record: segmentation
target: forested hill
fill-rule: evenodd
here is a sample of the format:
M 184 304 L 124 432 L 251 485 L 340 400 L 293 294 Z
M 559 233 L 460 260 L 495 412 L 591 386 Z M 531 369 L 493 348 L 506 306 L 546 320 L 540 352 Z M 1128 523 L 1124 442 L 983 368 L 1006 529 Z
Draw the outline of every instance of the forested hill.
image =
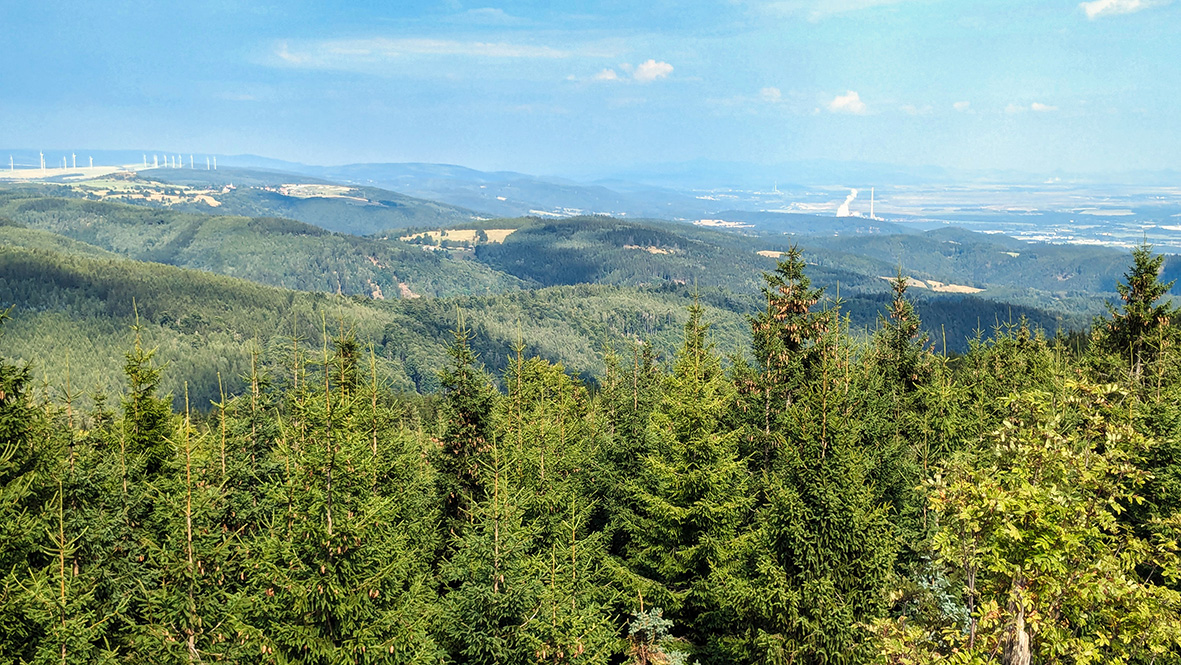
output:
M 490 242 L 431 250 L 393 238 L 364 238 L 331 232 L 290 220 L 194 214 L 101 201 L 46 197 L 37 192 L 15 191 L 0 199 L 0 215 L 21 220 L 0 225 L 5 281 L 0 287 L 0 303 L 17 305 L 6 342 L 17 357 L 33 362 L 40 372 L 59 373 L 70 363 L 78 386 L 114 394 L 137 302 L 146 338 L 169 364 L 162 381 L 178 401 L 186 379 L 200 409 L 218 394 L 218 373 L 226 386 L 239 386 L 254 339 L 264 351 L 288 344 L 294 320 L 305 343 L 321 343 L 323 323 L 341 320 L 378 351 L 380 375 L 399 391 L 431 392 L 437 388 L 436 368 L 459 309 L 472 321 L 477 351 L 492 372 L 503 370 L 517 339 L 517 321 L 527 348 L 594 381 L 602 380 L 606 348 L 628 349 L 640 339 L 652 344 L 658 358 L 669 358 L 692 291 L 699 291 L 728 353 L 746 347 L 746 318 L 766 307 L 758 296 L 762 272 L 776 266 L 775 255 L 802 241 L 814 280 L 828 289 L 822 307 L 830 307 L 838 294 L 853 333 L 867 336 L 890 305 L 887 277 L 898 269 L 876 245 L 843 247 L 864 239 L 746 235 L 670 223 L 625 221 L 606 218 L 491 220 L 477 226 L 509 233 L 500 244 Z M 1065 264 L 1072 254 L 1053 250 L 1045 260 L 1028 251 L 1015 257 L 996 239 L 966 233 L 953 243 L 945 232 L 878 237 L 885 246 L 934 252 L 911 273 L 917 285 L 961 282 L 986 287 L 977 295 L 911 288 L 931 343 L 941 351 L 964 352 L 976 333 L 1024 319 L 1049 332 L 1084 328 L 1112 291 L 1047 292 L 1032 277 L 1027 287 L 1005 284 L 1012 266 Z M 308 292 L 292 293 L 136 261 L 114 260 L 115 254 L 144 261 L 162 262 Z M 1092 251 L 1088 269 L 1095 272 L 1127 256 L 1116 251 Z M 430 297 L 482 294 L 438 301 Z M 1087 287 L 1103 281 L 1087 276 Z
M 593 387 L 526 348 L 512 353 L 495 380 L 483 370 L 472 344 L 506 317 L 479 320 L 480 302 L 543 308 L 550 316 L 595 322 L 633 301 L 650 323 L 670 290 L 580 285 L 472 299 L 431 369 L 440 390 L 428 399 L 391 394 L 382 372 L 392 366 L 391 343 L 419 343 L 430 334 L 425 310 L 399 324 L 372 353 L 363 338 L 411 309 L 450 305 L 443 299 L 394 304 L 291 291 L 163 265 L 7 247 L 0 250 L 0 285 L 32 306 L 0 328 L 5 350 L 0 356 L 0 660 L 21 663 L 258 663 L 754 665 L 773 663 L 1127 663 L 1175 663 L 1181 660 L 1181 333 L 1159 277 L 1162 261 L 1141 247 L 1118 290 L 1124 301 L 1077 348 L 1047 339 L 1023 325 L 1005 325 L 955 358 L 930 352 L 904 278 L 893 280 L 882 326 L 870 337 L 855 336 L 812 284 L 800 252 L 791 251 L 765 276 L 742 355 L 723 363 L 733 331 L 715 308 L 681 297 L 676 326 L 660 321 L 629 333 L 677 341 L 670 363 L 655 362 L 655 344 L 621 346 Z M 132 316 L 131 295 L 147 323 L 114 356 L 126 384 L 117 399 L 84 403 L 78 397 L 92 329 L 54 348 L 72 361 L 43 371 L 45 388 L 11 355 L 10 336 L 32 314 L 34 330 L 51 333 L 57 322 Z M 192 388 L 226 363 L 213 353 L 172 369 L 185 391 L 178 406 L 164 398 L 162 354 L 145 335 L 169 327 L 194 340 L 214 329 L 231 332 L 236 317 L 277 330 L 294 313 L 293 340 L 263 341 L 260 362 L 240 361 L 245 382 L 201 414 Z M 251 346 L 229 332 L 222 350 Z M 355 327 L 320 323 L 332 311 Z
M 267 362 L 271 351 L 286 348 L 294 335 L 313 347 L 323 342 L 323 326 L 353 328 L 359 340 L 377 350 L 381 377 L 398 391 L 431 392 L 439 386 L 433 369 L 444 359 L 443 350 L 460 312 L 474 332 L 473 346 L 492 372 L 503 370 L 519 337 L 530 351 L 597 381 L 604 375 L 603 354 L 608 348 L 627 349 L 642 341 L 653 346 L 656 358 L 669 358 L 694 289 L 687 285 L 624 286 L 600 285 L 559 286 L 492 296 L 386 301 L 269 288 L 238 279 L 118 258 L 93 247 L 43 232 L 9 226 L 0 229 L 0 303 L 15 304 L 13 321 L 8 324 L 5 343 L 11 355 L 32 363 L 39 373 L 57 374 L 72 364 L 75 386 L 112 393 L 118 388 L 119 369 L 138 310 L 143 336 L 169 365 L 163 374 L 164 386 L 179 399 L 186 379 L 199 405 L 216 395 L 218 372 L 229 386 L 240 385 L 252 348 L 257 347 Z M 920 307 L 934 324 L 931 339 L 941 349 L 964 350 L 977 327 L 987 329 L 1025 317 L 1049 331 L 1059 322 L 1047 312 L 967 297 L 925 300 Z M 747 344 L 746 317 L 760 308 L 757 294 L 736 295 L 715 289 L 703 289 L 700 296 L 714 323 L 720 346 L 732 353 Z M 843 306 L 856 330 L 873 330 L 890 302 L 887 296 L 848 297 Z
M 603 375 L 602 352 L 608 347 L 630 349 L 640 339 L 653 346 L 661 358 L 671 352 L 691 298 L 688 290 L 638 289 L 588 285 L 544 289 L 492 297 L 405 300 L 393 302 L 278 289 L 208 273 L 143 262 L 6 246 L 0 248 L 0 302 L 16 304 L 3 341 L 10 356 L 32 362 L 37 372 L 55 376 L 72 366 L 73 384 L 83 391 L 115 392 L 119 384 L 123 353 L 129 348 L 131 327 L 139 316 L 143 338 L 169 366 L 163 373 L 164 386 L 179 400 L 186 380 L 195 403 L 204 408 L 217 393 L 218 373 L 230 388 L 240 386 L 254 349 L 268 365 L 296 342 L 316 349 L 324 343 L 324 330 L 350 329 L 365 346 L 375 349 L 382 380 L 397 391 L 432 392 L 438 388 L 436 369 L 445 359 L 444 351 L 460 312 L 475 335 L 472 344 L 493 371 L 503 368 L 520 338 L 528 351 L 593 377 Z M 724 345 L 735 350 L 746 340 L 742 315 L 710 305 Z
M 112 202 L 49 197 L 12 192 L 0 195 L 0 216 L 30 227 L 71 238 L 131 258 L 232 275 L 265 284 L 310 291 L 335 292 L 381 298 L 493 293 L 520 288 L 522 281 L 472 261 L 456 260 L 445 254 L 426 252 L 417 247 L 337 233 L 292 220 L 188 213 Z
M 363 235 L 414 226 L 435 226 L 461 223 L 484 217 L 486 213 L 369 186 L 341 186 L 336 183 L 294 174 L 242 168 L 223 168 L 215 171 L 180 169 L 153 169 L 140 172 L 139 177 L 150 182 L 161 182 L 200 189 L 213 188 L 219 214 L 259 217 L 279 217 L 306 222 L 336 232 Z M 186 202 L 173 206 L 176 210 L 209 213 L 209 206 L 203 203 Z M 322 188 L 306 187 L 282 188 L 290 184 L 328 185 Z M 234 189 L 218 192 L 227 185 L 234 185 Z

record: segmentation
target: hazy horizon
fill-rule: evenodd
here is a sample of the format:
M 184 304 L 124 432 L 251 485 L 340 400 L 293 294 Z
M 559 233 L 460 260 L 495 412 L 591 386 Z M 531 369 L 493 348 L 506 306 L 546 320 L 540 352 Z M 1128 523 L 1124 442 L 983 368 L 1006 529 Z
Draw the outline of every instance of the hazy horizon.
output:
M 643 167 L 700 162 L 776 165 L 819 161 L 972 171 L 1102 174 L 1175 170 L 1181 91 L 1181 5 L 1158 0 L 1095 0 L 1091 2 L 954 2 L 934 0 L 734 0 L 694 3 L 556 3 L 543 9 L 516 0 L 490 4 L 475 2 L 354 3 L 345 9 L 298 1 L 281 7 L 236 0 L 144 5 L 126 0 L 94 5 L 51 0 L 33 5 L 7 3 L 0 16 L 11 60 L 0 72 L 0 144 L 19 146 L 159 147 L 203 154 L 252 154 L 301 163 L 422 162 L 555 175 L 610 174 Z

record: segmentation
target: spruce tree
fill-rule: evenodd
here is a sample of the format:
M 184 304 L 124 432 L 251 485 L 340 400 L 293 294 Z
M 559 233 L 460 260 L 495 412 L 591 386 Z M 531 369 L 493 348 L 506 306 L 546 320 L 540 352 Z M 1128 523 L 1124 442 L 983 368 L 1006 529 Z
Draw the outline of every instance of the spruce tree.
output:
M 492 414 L 496 393 L 478 363 L 478 357 L 470 345 L 472 334 L 460 317 L 448 352 L 451 362 L 439 375 L 443 393 L 443 402 L 440 409 L 441 431 L 439 438 L 440 447 L 437 460 L 439 491 L 444 507 L 443 534 L 458 533 L 473 506 L 485 496 L 480 471 L 486 466 L 491 442 Z
M 1166 340 L 1172 341 L 1176 334 L 1170 325 L 1180 310 L 1169 302 L 1159 302 L 1171 289 L 1174 282 L 1162 283 L 1159 278 L 1164 259 L 1163 255 L 1153 256 L 1151 246 L 1145 243 L 1133 249 L 1133 264 L 1124 275 L 1125 282 L 1117 282 L 1116 288 L 1123 305 L 1119 309 L 1108 302 L 1110 320 L 1097 322 L 1100 345 L 1111 354 L 1125 360 L 1135 382 L 1141 380 L 1147 367 L 1157 359 Z
M 869 482 L 866 443 L 860 416 L 865 400 L 855 384 L 854 351 L 835 311 L 811 312 L 821 293 L 810 288 L 798 250 L 793 250 L 775 273 L 767 276 L 768 312 L 754 321 L 756 359 L 760 373 L 751 381 L 771 397 L 763 419 L 764 437 L 775 448 L 757 478 L 760 504 L 747 529 L 734 540 L 734 555 L 716 572 L 714 584 L 733 613 L 726 630 L 716 637 L 720 662 L 862 662 L 869 656 L 863 647 L 863 625 L 884 611 L 885 586 L 897 547 L 884 509 Z
M 704 645 L 731 610 L 722 605 L 713 588 L 715 567 L 730 556 L 729 549 L 752 505 L 752 483 L 744 460 L 739 458 L 737 433 L 729 416 L 737 395 L 708 339 L 708 325 L 702 319 L 703 310 L 696 300 L 690 307 L 681 348 L 677 353 L 671 376 L 666 378 L 662 397 L 651 417 L 648 433 L 650 450 L 641 473 L 631 481 L 638 513 L 631 525 L 629 558 L 633 571 L 652 582 L 644 591 L 650 602 L 662 604 L 689 630 L 691 642 Z

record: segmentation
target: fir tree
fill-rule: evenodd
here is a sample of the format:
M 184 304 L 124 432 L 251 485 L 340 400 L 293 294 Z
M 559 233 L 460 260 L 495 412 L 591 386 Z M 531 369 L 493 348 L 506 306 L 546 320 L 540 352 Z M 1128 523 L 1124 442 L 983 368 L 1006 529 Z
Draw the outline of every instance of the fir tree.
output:
M 481 481 L 481 469 L 486 463 L 491 441 L 492 414 L 495 394 L 488 379 L 478 365 L 478 357 L 469 344 L 473 335 L 465 325 L 461 317 L 454 332 L 453 343 L 448 350 L 451 361 L 450 366 L 440 372 L 440 383 L 443 389 L 443 401 L 441 412 L 442 428 L 438 461 L 440 492 L 445 508 L 444 533 L 458 532 L 466 514 L 470 513 L 471 507 L 483 498 L 485 489 Z
M 1113 355 L 1126 360 L 1134 380 L 1140 381 L 1147 366 L 1153 363 L 1159 355 L 1166 339 L 1172 341 L 1175 333 L 1169 325 L 1180 311 L 1169 302 L 1157 302 L 1169 292 L 1175 282 L 1162 283 L 1159 278 L 1164 259 L 1163 255 L 1152 256 L 1151 246 L 1145 243 L 1133 249 L 1133 264 L 1124 275 L 1125 282 L 1117 283 L 1116 287 L 1123 306 L 1118 309 L 1109 302 L 1110 321 L 1097 321 L 1096 328 L 1101 331 L 1099 339 L 1102 347 Z
M 752 484 L 744 461 L 738 457 L 738 433 L 727 425 L 729 412 L 735 400 L 735 391 L 708 339 L 708 325 L 702 321 L 702 309 L 696 301 L 690 308 L 682 345 L 649 424 L 649 452 L 643 471 L 631 482 L 639 512 L 631 527 L 630 561 L 635 571 L 655 584 L 644 591 L 651 600 L 670 606 L 690 631 L 692 641 L 702 645 L 730 611 L 719 603 L 713 588 L 713 571 L 718 562 L 728 558 L 730 545 L 752 506 Z

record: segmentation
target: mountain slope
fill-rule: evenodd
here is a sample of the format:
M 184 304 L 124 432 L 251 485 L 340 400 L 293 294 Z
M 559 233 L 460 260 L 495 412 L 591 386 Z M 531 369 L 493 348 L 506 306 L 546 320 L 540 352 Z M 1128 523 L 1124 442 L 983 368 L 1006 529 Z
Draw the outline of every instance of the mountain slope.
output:
M 102 201 L 42 197 L 11 192 L 0 195 L 0 215 L 35 229 L 52 232 L 131 258 L 234 275 L 265 284 L 311 291 L 324 291 L 389 298 L 419 295 L 437 296 L 497 292 L 520 288 L 523 282 L 474 261 L 459 259 L 400 243 L 327 232 L 321 228 L 290 220 L 199 214 Z

